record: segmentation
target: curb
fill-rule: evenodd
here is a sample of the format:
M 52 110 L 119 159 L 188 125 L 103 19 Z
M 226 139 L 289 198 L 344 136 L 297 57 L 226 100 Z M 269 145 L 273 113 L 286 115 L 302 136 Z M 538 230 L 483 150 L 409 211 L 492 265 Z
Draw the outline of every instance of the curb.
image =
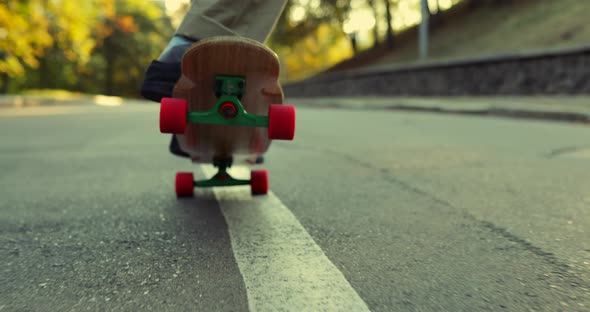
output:
M 445 114 L 481 116 L 544 120 L 590 124 L 590 96 L 568 96 L 548 97 L 524 96 L 520 97 L 312 97 L 289 97 L 287 101 L 301 107 L 373 110 L 388 110 L 422 112 Z M 7 108 L 20 108 L 44 106 L 77 105 L 117 106 L 134 103 L 145 103 L 145 100 L 127 99 L 115 96 L 93 95 L 82 95 L 65 98 L 55 97 L 8 95 L 0 96 L 0 109 Z
M 590 124 L 590 97 L 519 97 L 509 98 L 487 97 L 456 97 L 409 98 L 397 97 L 365 97 L 343 98 L 336 97 L 308 98 L 294 97 L 287 99 L 299 107 L 327 108 L 340 109 L 387 110 L 406 111 L 461 115 L 483 116 L 542 120 Z
M 30 107 L 47 106 L 70 105 L 85 105 L 92 104 L 102 106 L 119 106 L 130 100 L 115 96 L 97 95 L 84 95 L 62 96 L 45 96 L 23 95 L 0 95 L 0 109 L 5 108 L 21 108 Z
M 285 93 L 301 97 L 322 96 L 368 96 L 372 95 L 389 96 L 460 96 L 467 95 L 490 96 L 501 95 L 505 96 L 524 95 L 530 96 L 540 94 L 556 96 L 569 94 L 590 95 L 590 82 L 586 64 L 590 61 L 590 45 L 575 48 L 526 53 L 498 55 L 487 57 L 428 61 L 426 62 L 387 66 L 371 67 L 322 73 L 304 80 L 289 83 L 282 87 Z

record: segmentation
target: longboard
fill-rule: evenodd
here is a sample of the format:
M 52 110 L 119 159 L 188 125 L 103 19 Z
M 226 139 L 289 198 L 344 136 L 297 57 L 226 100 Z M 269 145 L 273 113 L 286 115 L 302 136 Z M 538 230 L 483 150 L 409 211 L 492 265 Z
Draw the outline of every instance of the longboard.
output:
M 195 187 L 226 186 L 251 184 L 252 194 L 265 194 L 268 189 L 268 173 L 263 170 L 252 171 L 251 180 L 237 180 L 228 175 L 227 170 L 233 163 L 246 161 L 252 163 L 267 151 L 272 139 L 292 140 L 295 132 L 295 106 L 283 105 L 284 97 L 279 81 L 279 61 L 277 55 L 269 48 L 255 40 L 239 37 L 214 37 L 200 41 L 187 49 L 182 60 L 182 75 L 175 85 L 172 98 L 162 98 L 160 109 L 160 129 L 162 133 L 175 133 L 182 150 L 189 154 L 192 161 L 198 163 L 210 163 L 219 168 L 219 173 L 207 181 L 194 181 L 192 173 L 182 172 L 176 174 L 176 192 L 179 197 L 192 196 Z

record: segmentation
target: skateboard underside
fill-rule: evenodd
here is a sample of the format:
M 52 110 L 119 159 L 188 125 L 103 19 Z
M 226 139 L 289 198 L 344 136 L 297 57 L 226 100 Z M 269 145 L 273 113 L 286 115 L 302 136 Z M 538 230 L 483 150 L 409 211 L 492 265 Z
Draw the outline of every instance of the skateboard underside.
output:
M 268 188 L 268 175 L 264 170 L 253 171 L 250 180 L 237 180 L 228 175 L 227 170 L 234 163 L 245 161 L 251 164 L 260 163 L 261 157 L 267 150 L 272 139 L 293 140 L 295 126 L 295 107 L 282 104 L 284 96 L 278 80 L 279 74 L 279 63 L 276 54 L 259 42 L 239 37 L 219 37 L 200 41 L 186 51 L 182 61 L 182 76 L 174 87 L 173 98 L 162 98 L 160 113 L 160 128 L 163 133 L 172 133 L 176 135 L 181 149 L 190 155 L 192 161 L 199 163 L 210 163 L 219 168 L 219 173 L 209 180 L 201 181 L 193 181 L 191 173 L 177 173 L 176 190 L 178 196 L 192 196 L 194 187 L 225 186 L 250 184 L 254 194 L 266 193 Z
M 221 37 L 201 41 L 187 50 L 183 58 L 182 67 L 182 76 L 175 86 L 173 97 L 186 99 L 189 103 L 189 112 L 204 112 L 210 110 L 222 96 L 234 96 L 239 99 L 244 108 L 249 114 L 267 115 L 270 104 L 283 104 L 283 93 L 278 81 L 279 71 L 279 63 L 276 54 L 264 45 L 253 40 L 235 37 Z M 266 127 L 250 127 L 231 125 L 217 125 L 198 123 L 188 125 L 185 133 L 177 136 L 182 149 L 192 156 L 193 161 L 203 163 L 213 163 L 214 158 L 235 158 L 234 161 L 252 159 L 266 152 L 270 143 Z M 217 78 L 227 76 L 226 80 Z

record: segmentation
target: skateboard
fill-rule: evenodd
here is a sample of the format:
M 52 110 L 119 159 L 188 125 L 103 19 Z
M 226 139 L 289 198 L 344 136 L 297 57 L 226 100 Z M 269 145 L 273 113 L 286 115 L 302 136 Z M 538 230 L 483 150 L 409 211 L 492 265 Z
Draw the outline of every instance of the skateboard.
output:
M 178 197 L 193 197 L 195 187 L 209 187 L 250 185 L 252 194 L 266 194 L 268 190 L 268 174 L 266 170 L 253 170 L 249 180 L 235 179 L 227 171 L 234 163 L 243 162 L 250 164 L 260 163 L 272 140 L 293 140 L 295 132 L 295 123 L 296 111 L 294 106 L 283 104 L 284 96 L 279 81 L 279 63 L 277 55 L 269 48 L 263 44 L 254 40 L 238 37 L 214 37 L 197 42 L 188 48 L 183 57 L 181 65 L 182 73 L 174 88 L 172 98 L 163 98 L 160 103 L 160 132 L 175 134 L 180 148 L 189 155 L 193 163 L 213 164 L 219 171 L 208 180 L 196 181 L 192 172 L 177 172 L 175 180 L 175 190 Z

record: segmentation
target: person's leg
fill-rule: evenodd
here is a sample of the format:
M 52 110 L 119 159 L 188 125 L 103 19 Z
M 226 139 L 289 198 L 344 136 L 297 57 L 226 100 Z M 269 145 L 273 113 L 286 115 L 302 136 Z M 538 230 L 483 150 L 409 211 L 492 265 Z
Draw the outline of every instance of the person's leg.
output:
M 180 62 L 185 50 L 200 39 L 216 36 L 241 36 L 264 42 L 274 27 L 286 3 L 286 0 L 194 0 L 171 41 L 161 54 L 158 59 L 152 62 L 147 69 L 141 91 L 142 96 L 158 103 L 164 97 L 171 97 L 174 86 L 181 74 Z M 170 152 L 178 156 L 189 157 L 189 155 L 181 149 L 174 134 L 169 146 Z
M 271 32 L 286 4 L 286 0 L 194 0 L 171 41 L 157 60 L 153 61 L 147 69 L 141 92 L 145 98 L 158 102 L 163 97 L 168 97 L 172 95 L 173 87 L 180 75 L 180 62 L 185 50 L 191 45 L 201 39 L 214 36 L 231 35 L 247 37 L 258 41 L 264 42 Z
M 176 32 L 176 35 L 196 40 L 216 36 L 241 36 L 256 40 L 260 42 L 264 42 L 272 31 L 287 1 L 285 0 L 196 0 L 191 2 L 191 6 Z

